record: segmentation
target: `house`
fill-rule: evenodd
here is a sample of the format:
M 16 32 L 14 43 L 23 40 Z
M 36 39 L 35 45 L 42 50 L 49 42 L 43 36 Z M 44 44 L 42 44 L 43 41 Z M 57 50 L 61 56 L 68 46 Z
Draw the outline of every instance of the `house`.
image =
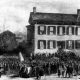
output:
M 42 53 L 40 54 L 45 53 L 53 53 L 57 52 L 58 49 L 61 48 L 65 50 L 66 51 L 73 51 L 77 53 L 79 53 L 80 49 L 80 11 L 78 8 L 77 13 L 78 14 L 72 14 L 56 13 L 48 13 L 36 12 L 36 7 L 33 7 L 33 12 L 30 13 L 29 22 L 30 25 L 26 26 L 27 28 L 27 41 L 29 44 L 29 49 L 33 52 L 35 53 L 33 54 Z

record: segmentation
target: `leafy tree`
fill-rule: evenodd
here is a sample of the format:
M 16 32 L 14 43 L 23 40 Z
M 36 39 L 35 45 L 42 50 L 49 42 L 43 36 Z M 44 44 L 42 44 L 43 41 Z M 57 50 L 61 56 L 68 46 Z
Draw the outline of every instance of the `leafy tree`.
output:
M 17 49 L 18 45 L 18 42 L 16 40 L 15 34 L 9 31 L 6 31 L 0 34 L 0 50 L 3 52 L 7 52 L 12 51 L 16 49 Z

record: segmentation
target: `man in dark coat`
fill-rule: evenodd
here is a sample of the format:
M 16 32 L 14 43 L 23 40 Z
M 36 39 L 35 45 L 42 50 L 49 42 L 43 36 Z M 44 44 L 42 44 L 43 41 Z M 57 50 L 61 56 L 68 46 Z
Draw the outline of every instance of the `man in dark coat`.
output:
M 73 72 L 73 67 L 70 65 L 67 66 L 66 76 L 67 78 L 67 73 L 70 78 Z
M 36 78 L 39 79 L 39 66 L 37 66 L 36 69 Z

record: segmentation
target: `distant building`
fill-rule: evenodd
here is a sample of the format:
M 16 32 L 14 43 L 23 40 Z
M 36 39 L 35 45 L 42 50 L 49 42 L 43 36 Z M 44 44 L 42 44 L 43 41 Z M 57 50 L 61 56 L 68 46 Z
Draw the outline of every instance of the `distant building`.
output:
M 66 51 L 72 51 L 79 52 L 80 50 L 80 11 L 78 8 L 77 13 L 78 14 L 72 14 L 56 13 L 46 13 L 36 12 L 36 7 L 34 7 L 33 10 L 34 11 L 30 13 L 30 16 L 29 21 L 30 25 L 28 26 L 27 27 L 27 41 L 28 41 L 30 45 L 28 46 L 31 48 L 32 52 L 36 53 L 34 54 L 39 53 L 54 53 L 59 49 L 57 48 L 61 48 L 65 50 Z
M 19 32 L 17 33 L 16 34 L 16 39 L 18 42 L 22 42 L 26 40 L 26 34 L 24 34 L 20 32 Z
M 18 42 L 22 42 L 23 41 L 22 37 L 16 37 L 16 39 Z

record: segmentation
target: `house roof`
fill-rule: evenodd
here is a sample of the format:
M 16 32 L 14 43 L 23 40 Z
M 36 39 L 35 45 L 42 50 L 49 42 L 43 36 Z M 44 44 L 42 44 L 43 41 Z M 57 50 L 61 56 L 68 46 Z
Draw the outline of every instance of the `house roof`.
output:
M 40 24 L 44 23 L 45 24 L 70 24 L 68 25 L 72 24 L 76 24 L 77 22 L 77 20 L 78 20 L 79 23 L 80 21 L 80 19 L 78 19 L 77 19 L 78 17 L 78 15 L 76 14 L 70 14 L 56 13 L 43 13 L 37 12 L 35 13 L 31 12 L 30 14 L 29 23 L 32 24 L 39 23 Z

